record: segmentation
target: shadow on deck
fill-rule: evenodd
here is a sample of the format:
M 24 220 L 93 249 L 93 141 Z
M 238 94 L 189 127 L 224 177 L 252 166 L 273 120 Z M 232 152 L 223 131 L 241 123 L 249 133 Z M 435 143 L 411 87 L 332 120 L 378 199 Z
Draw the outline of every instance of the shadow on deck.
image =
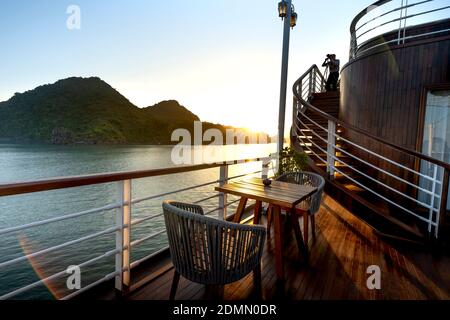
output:
M 379 238 L 371 228 L 337 203 L 330 196 L 325 196 L 316 220 L 317 238 L 309 241 L 310 257 L 308 265 L 301 262 L 295 240 L 291 232 L 286 234 L 284 255 L 285 259 L 286 280 L 283 294 L 276 290 L 274 245 L 273 240 L 267 242 L 262 262 L 262 297 L 267 300 L 283 298 L 292 300 L 365 299 L 450 299 L 450 258 L 446 256 L 434 256 L 424 248 L 403 248 L 396 244 L 390 244 Z M 133 277 L 145 283 L 127 295 L 125 299 L 138 300 L 168 300 L 173 274 L 170 258 L 166 253 L 165 258 L 150 266 L 140 267 Z M 224 300 L 236 300 L 253 299 L 254 291 L 252 273 L 242 280 L 225 286 L 224 293 Z M 177 292 L 176 299 L 189 300 L 207 299 L 204 285 L 193 283 L 181 277 Z M 366 283 L 368 277 L 367 268 L 371 265 L 378 265 L 381 270 L 381 290 L 368 290 Z M 111 294 L 102 298 L 112 298 Z

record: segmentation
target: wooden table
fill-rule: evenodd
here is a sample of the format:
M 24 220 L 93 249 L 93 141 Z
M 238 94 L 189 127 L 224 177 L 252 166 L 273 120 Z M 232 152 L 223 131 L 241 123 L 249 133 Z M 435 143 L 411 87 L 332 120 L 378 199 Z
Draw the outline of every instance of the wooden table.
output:
M 292 217 L 294 217 L 295 206 L 317 191 L 317 188 L 309 186 L 276 181 L 272 181 L 271 185 L 267 187 L 263 184 L 262 179 L 258 178 L 252 178 L 230 183 L 214 188 L 217 191 L 242 197 L 241 198 L 233 221 L 239 223 L 246 206 L 248 199 L 256 200 L 254 212 L 254 224 L 259 224 L 260 220 L 263 202 L 267 203 L 273 207 L 273 214 L 275 238 L 276 272 L 278 280 L 284 280 L 284 270 L 282 248 L 283 250 L 281 226 L 281 208 L 290 211 Z M 295 222 L 294 226 L 298 243 L 303 242 L 299 225 Z

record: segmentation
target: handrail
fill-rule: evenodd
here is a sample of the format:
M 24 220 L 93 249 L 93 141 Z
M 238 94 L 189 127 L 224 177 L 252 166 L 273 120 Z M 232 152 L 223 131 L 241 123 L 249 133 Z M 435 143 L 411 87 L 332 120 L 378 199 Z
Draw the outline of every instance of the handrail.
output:
M 393 0 L 381 0 L 377 1 L 371 5 L 370 5 L 364 9 L 359 13 L 358 13 L 352 21 L 350 27 L 350 33 L 353 34 L 356 32 L 356 26 L 357 24 L 361 19 L 363 17 L 368 13 L 378 7 L 392 1 Z
M 378 28 L 394 22 L 401 21 L 406 19 L 415 17 L 426 14 L 431 13 L 450 8 L 450 6 L 447 6 L 437 9 L 426 11 L 420 13 L 414 14 L 409 15 L 394 19 L 390 21 L 379 24 L 379 25 L 367 30 L 356 37 L 356 39 L 358 39 L 364 35 Z M 408 8 L 406 5 L 405 7 L 401 7 L 404 8 Z
M 425 0 L 423 1 L 399 7 L 386 12 L 362 24 L 357 28 L 356 27 L 357 21 L 356 23 L 353 27 L 356 28 L 353 32 L 357 31 L 369 23 L 374 21 L 382 17 L 394 12 L 404 9 L 409 8 L 425 3 L 433 1 L 434 0 Z M 350 31 L 352 32 L 352 26 Z
M 349 130 L 356 132 L 364 136 L 374 140 L 392 148 L 403 153 L 416 157 L 420 159 L 434 164 L 442 167 L 450 171 L 450 164 L 431 157 L 429 156 L 411 149 L 400 146 L 385 140 L 374 135 L 362 129 L 338 119 L 323 111 L 315 107 L 310 103 L 302 98 L 301 94 L 297 93 L 297 87 L 312 70 L 316 68 L 320 75 L 321 74 L 319 68 L 314 64 L 309 68 L 307 72 L 300 77 L 294 84 L 293 89 L 293 93 L 296 99 L 297 99 L 311 111 L 325 118 L 338 124 L 342 127 Z
M 172 174 L 183 173 L 193 171 L 197 171 L 219 167 L 225 165 L 238 164 L 242 163 L 263 161 L 268 158 L 255 158 L 253 159 L 248 159 L 218 162 L 211 164 L 204 164 L 174 167 L 146 170 L 119 172 L 114 173 L 72 176 L 59 178 L 20 182 L 4 184 L 0 184 L 0 197 L 14 195 L 39 192 L 60 189 L 76 187 L 127 180 L 158 176 Z
M 400 6 L 383 13 L 363 23 L 358 28 L 357 25 L 363 17 L 373 10 L 394 0 L 380 0 L 375 2 L 358 13 L 352 21 L 350 27 L 351 40 L 350 45 L 350 60 L 354 59 L 361 53 L 359 49 L 374 39 L 374 38 L 368 40 L 358 45 L 358 39 L 362 36 L 368 33 L 386 25 L 400 21 L 400 25 L 391 31 L 398 31 L 398 35 L 394 41 L 387 41 L 383 40 L 383 44 L 397 42 L 397 44 L 404 44 L 406 40 L 422 37 L 426 35 L 433 35 L 438 33 L 442 33 L 450 31 L 449 29 L 444 28 L 437 31 L 421 33 L 411 36 L 407 36 L 407 21 L 414 17 L 420 16 L 444 10 L 450 9 L 450 6 L 443 6 L 429 10 L 421 11 L 415 14 L 408 15 L 407 13 L 409 8 L 432 2 L 433 0 L 424 0 L 413 3 L 401 2 Z M 400 17 L 385 22 L 368 29 L 357 36 L 357 32 L 371 23 L 378 19 L 398 11 L 400 11 Z M 380 45 L 375 45 L 362 51 L 363 52 L 377 47 Z M 416 26 L 417 24 L 412 25 Z

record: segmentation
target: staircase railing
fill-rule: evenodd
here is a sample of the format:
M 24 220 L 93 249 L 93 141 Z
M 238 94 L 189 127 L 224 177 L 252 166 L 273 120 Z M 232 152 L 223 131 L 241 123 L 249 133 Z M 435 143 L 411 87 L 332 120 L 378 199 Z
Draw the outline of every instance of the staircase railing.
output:
M 326 80 L 324 76 L 320 70 L 316 65 L 312 65 L 297 81 L 294 86 L 298 86 L 298 90 L 297 92 L 305 101 L 309 99 L 313 93 L 319 92 L 323 92 L 325 90 Z
M 340 174 L 359 187 L 367 191 L 390 206 L 402 211 L 413 217 L 420 222 L 425 223 L 430 237 L 438 238 L 441 230 L 445 223 L 449 186 L 450 164 L 444 162 L 407 148 L 391 143 L 355 126 L 346 123 L 317 108 L 310 103 L 313 94 L 323 92 L 325 80 L 318 67 L 314 64 L 295 83 L 293 87 L 294 99 L 292 134 L 305 152 L 315 157 L 326 166 L 326 173 L 330 179 L 334 179 L 336 174 Z M 400 163 L 393 157 L 388 157 L 380 154 L 369 146 L 374 143 L 363 145 L 353 139 L 340 133 L 344 130 L 378 143 L 382 150 L 391 150 L 390 154 L 403 155 L 411 158 L 422 167 L 418 170 L 404 163 Z M 337 152 L 344 155 L 357 163 L 373 170 L 378 174 L 389 177 L 404 186 L 415 191 L 411 193 L 406 193 L 392 186 L 383 179 L 377 179 L 337 156 Z M 358 179 L 342 170 L 343 165 L 362 178 Z M 327 128 L 319 124 L 317 119 L 327 120 Z M 343 142 L 353 149 L 347 150 L 342 147 Z M 387 168 L 397 168 L 396 173 Z M 366 160 L 370 158 L 376 159 L 377 162 Z M 399 170 L 407 174 L 399 175 Z M 319 141 L 323 142 L 321 147 Z M 326 148 L 322 147 L 326 143 Z

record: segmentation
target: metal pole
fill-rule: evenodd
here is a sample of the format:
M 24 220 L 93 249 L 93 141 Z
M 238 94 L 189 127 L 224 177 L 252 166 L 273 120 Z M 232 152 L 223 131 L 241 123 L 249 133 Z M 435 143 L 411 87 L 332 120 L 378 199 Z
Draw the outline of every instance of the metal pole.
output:
M 432 192 L 430 203 L 429 217 L 428 228 L 428 232 L 431 233 L 432 231 L 432 226 L 434 209 L 435 205 L 436 189 L 437 176 L 438 170 L 438 166 L 436 165 L 434 165 L 434 170 L 433 177 L 432 188 L 431 192 Z M 436 219 L 436 222 L 439 223 L 438 219 Z
M 116 226 L 119 228 L 116 232 L 116 249 L 120 251 L 115 256 L 115 269 L 117 273 L 115 280 L 115 286 L 118 291 L 124 291 L 129 287 L 130 283 L 130 239 L 131 217 L 131 180 L 124 180 L 118 182 L 118 199 L 121 206 L 116 210 Z
M 435 237 L 437 238 L 442 235 L 444 231 L 442 230 L 445 226 L 446 222 L 447 209 L 447 205 L 449 190 L 450 170 L 446 169 L 445 169 L 443 178 L 442 180 L 440 205 L 439 212 L 437 217 L 438 225 L 435 232 Z
M 405 16 L 403 28 L 403 36 L 402 43 L 405 44 L 406 32 L 406 27 L 407 21 L 406 17 L 408 16 L 408 0 L 406 0 L 405 7 L 406 5 L 405 12 Z
M 397 42 L 398 46 L 400 44 L 401 32 L 402 22 L 403 12 L 404 0 L 401 0 L 400 18 L 399 22 L 398 37 Z
M 289 51 L 290 29 L 290 25 L 291 15 L 292 11 L 291 0 L 286 0 L 287 6 L 287 13 L 284 19 L 283 49 L 282 54 L 282 65 L 281 76 L 280 97 L 279 112 L 278 133 L 278 138 L 277 147 L 278 155 L 280 155 L 283 148 L 284 142 L 285 118 L 286 101 L 287 89 L 288 65 Z

